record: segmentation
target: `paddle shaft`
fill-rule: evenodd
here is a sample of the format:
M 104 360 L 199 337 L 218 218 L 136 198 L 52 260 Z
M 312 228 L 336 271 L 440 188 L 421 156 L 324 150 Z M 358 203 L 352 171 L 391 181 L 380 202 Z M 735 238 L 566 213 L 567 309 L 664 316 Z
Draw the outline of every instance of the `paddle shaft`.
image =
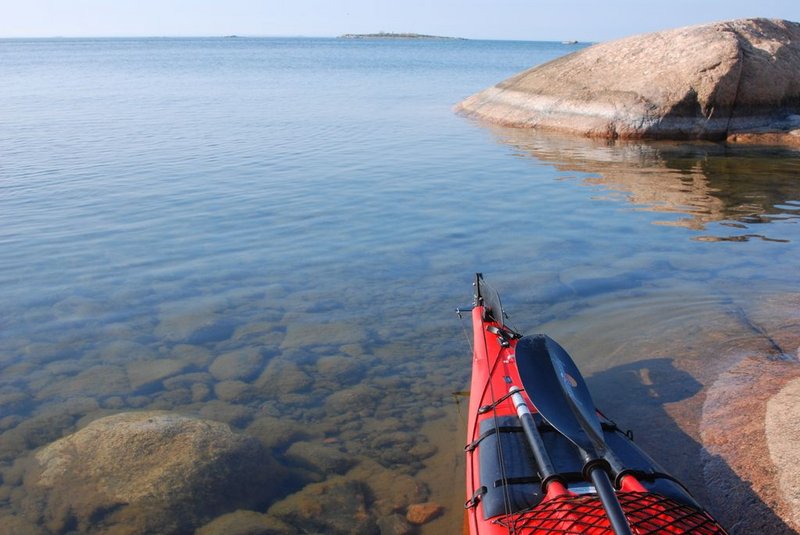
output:
M 539 468 L 542 481 L 542 490 L 547 493 L 547 486 L 550 480 L 558 476 L 547 452 L 542 438 L 531 413 L 518 387 L 513 386 L 508 390 L 511 394 L 511 398 L 524 431 L 532 450 L 535 459 Z
M 539 468 L 542 481 L 542 489 L 546 494 L 548 484 L 552 481 L 560 479 L 547 452 L 542 438 L 527 404 L 518 387 L 512 386 L 509 390 L 511 398 L 535 459 Z M 616 535 L 632 535 L 630 527 L 607 474 L 600 464 L 592 463 L 587 453 L 583 452 L 585 457 L 589 460 L 588 469 L 589 475 L 606 512 L 612 527 Z
M 616 535 L 632 535 L 631 529 L 627 519 L 617 498 L 612 485 L 604 469 L 598 465 L 594 465 L 589 468 L 589 474 L 614 531 Z

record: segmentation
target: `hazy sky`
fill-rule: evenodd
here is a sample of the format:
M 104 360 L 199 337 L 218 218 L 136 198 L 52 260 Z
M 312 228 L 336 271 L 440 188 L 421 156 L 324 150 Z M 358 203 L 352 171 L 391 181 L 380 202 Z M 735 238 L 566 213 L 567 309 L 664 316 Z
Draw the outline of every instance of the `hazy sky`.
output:
M 238 35 L 281 36 L 285 35 L 334 36 L 344 33 L 411 32 L 473 38 L 539 40 L 563 40 L 600 41 L 643 32 L 711 21 L 757 16 L 800 21 L 800 0 L 429 0 L 0 0 L 0 37 L 57 36 L 183 36 Z

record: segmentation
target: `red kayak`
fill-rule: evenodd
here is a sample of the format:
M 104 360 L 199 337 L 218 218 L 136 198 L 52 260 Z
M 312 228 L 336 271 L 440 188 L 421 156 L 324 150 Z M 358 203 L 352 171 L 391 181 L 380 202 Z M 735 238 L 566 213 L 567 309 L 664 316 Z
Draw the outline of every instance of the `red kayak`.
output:
M 632 442 L 632 438 L 596 409 L 581 374 L 565 350 L 547 335 L 522 336 L 509 327 L 497 293 L 477 274 L 472 312 L 474 347 L 466 452 L 466 507 L 470 535 L 525 534 L 590 534 L 594 535 L 661 534 L 726 534 L 725 530 L 692 498 L 687 489 Z

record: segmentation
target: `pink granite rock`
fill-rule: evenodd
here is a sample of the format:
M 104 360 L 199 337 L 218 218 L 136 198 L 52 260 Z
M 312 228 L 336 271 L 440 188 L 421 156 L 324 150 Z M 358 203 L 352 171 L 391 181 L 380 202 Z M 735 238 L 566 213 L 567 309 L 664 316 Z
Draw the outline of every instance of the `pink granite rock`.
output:
M 437 503 L 431 502 L 425 502 L 427 503 L 422 503 L 410 505 L 407 512 L 406 519 L 412 524 L 420 525 L 428 522 L 439 516 L 443 511 L 443 507 Z
M 523 72 L 462 101 L 456 109 L 464 114 L 508 126 L 547 129 L 594 137 L 615 138 L 722 139 L 734 133 L 757 131 L 789 131 L 798 127 L 793 120 L 800 110 L 800 24 L 782 20 L 745 19 L 689 27 L 635 36 L 592 46 Z

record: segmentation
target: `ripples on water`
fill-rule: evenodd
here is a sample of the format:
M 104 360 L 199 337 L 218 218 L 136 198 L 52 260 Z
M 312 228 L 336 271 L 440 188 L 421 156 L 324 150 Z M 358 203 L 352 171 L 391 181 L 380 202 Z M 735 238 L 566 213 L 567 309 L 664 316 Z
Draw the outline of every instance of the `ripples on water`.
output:
M 797 153 L 696 145 L 611 145 L 482 127 L 451 114 L 456 101 L 516 72 L 571 50 L 553 43 L 347 41 L 315 39 L 0 40 L 0 60 L 6 80 L 0 88 L 0 432 L 2 475 L 0 515 L 16 513 L 18 500 L 27 493 L 14 460 L 100 416 L 130 409 L 168 409 L 225 421 L 258 437 L 281 459 L 293 441 L 319 443 L 359 463 L 347 476 L 369 480 L 374 503 L 397 494 L 390 482 L 401 474 L 421 489 L 409 501 L 435 500 L 449 509 L 424 530 L 448 534 L 461 521 L 463 408 L 450 393 L 463 389 L 469 374 L 468 346 L 452 309 L 469 301 L 471 273 L 482 270 L 499 289 L 518 326 L 527 331 L 546 329 L 571 351 L 589 374 L 597 374 L 598 397 L 615 404 L 618 420 L 635 419 L 612 394 L 611 372 L 657 357 L 712 362 L 727 339 L 752 334 L 737 318 L 736 309 L 766 317 L 764 299 L 797 291 L 799 191 Z M 335 474 L 296 457 L 302 469 L 285 494 Z M 369 514 L 382 519 L 389 513 L 373 504 Z

